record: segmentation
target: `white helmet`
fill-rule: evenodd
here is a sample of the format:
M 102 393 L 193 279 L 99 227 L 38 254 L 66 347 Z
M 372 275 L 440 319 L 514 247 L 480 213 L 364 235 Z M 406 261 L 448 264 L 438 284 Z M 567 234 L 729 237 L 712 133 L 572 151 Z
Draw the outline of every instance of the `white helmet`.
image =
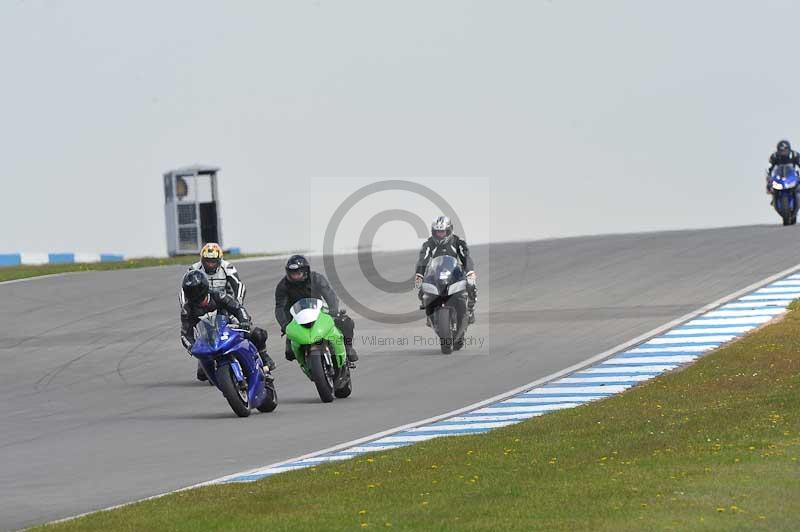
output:
M 453 225 L 450 219 L 446 216 L 439 216 L 431 223 L 431 235 L 435 242 L 440 245 L 449 241 L 453 234 Z

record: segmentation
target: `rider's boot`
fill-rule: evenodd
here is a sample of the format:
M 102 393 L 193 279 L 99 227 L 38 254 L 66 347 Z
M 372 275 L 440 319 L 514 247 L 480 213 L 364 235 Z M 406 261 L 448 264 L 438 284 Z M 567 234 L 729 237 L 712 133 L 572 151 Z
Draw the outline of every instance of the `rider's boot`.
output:
M 352 344 L 344 346 L 346 349 L 346 353 L 348 361 L 355 362 L 359 360 L 359 358 L 357 352 L 355 348 Z
M 470 299 L 467 304 L 468 318 L 468 322 L 470 325 L 475 323 L 475 306 L 476 302 L 475 300 L 470 298 Z
M 355 348 L 352 344 L 348 345 L 346 343 L 345 347 L 348 365 L 353 368 L 355 367 L 355 362 L 359 360 L 359 358 Z
M 202 366 L 199 361 L 198 361 L 196 373 L 196 377 L 198 381 L 205 382 L 208 380 L 208 379 Z
M 286 341 L 285 352 L 285 356 L 286 360 L 290 361 L 294 361 L 295 359 L 294 351 L 293 351 L 291 346 L 291 342 L 287 337 Z
M 259 352 L 259 356 L 261 357 L 264 367 L 268 369 L 269 371 L 273 371 L 276 367 L 276 363 L 274 361 L 267 352 L 268 351 L 264 350 Z

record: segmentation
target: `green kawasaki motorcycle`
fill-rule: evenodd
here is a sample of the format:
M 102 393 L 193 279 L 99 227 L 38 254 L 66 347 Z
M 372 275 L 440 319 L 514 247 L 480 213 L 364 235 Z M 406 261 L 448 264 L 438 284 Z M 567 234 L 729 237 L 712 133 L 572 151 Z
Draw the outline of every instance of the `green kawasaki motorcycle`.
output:
M 352 389 L 351 375 L 346 356 L 344 337 L 335 325 L 323 300 L 305 297 L 297 302 L 289 309 L 293 319 L 286 327 L 286 334 L 291 342 L 291 347 L 302 370 L 315 385 L 322 401 L 326 403 L 331 402 L 336 398 L 345 398 L 351 395 Z

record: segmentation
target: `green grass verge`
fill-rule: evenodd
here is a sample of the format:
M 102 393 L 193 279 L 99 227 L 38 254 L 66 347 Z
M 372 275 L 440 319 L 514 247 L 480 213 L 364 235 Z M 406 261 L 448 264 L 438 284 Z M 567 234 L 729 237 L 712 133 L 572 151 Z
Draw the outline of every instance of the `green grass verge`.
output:
M 444 530 L 798 530 L 800 519 L 800 312 L 792 311 L 785 319 L 701 359 L 686 370 L 673 372 L 608 400 L 550 414 L 483 435 L 445 438 L 410 447 L 272 477 L 256 483 L 204 487 L 45 528 L 60 531 L 153 530 L 351 530 L 355 529 Z M 262 444 L 269 446 L 269 436 L 266 432 Z
M 132 259 L 116 262 L 31 265 L 25 265 L 5 267 L 0 267 L 0 282 L 25 278 L 72 272 L 97 271 L 127 269 L 169 265 L 188 265 L 198 261 L 197 255 L 163 258 L 142 258 Z M 243 258 L 269 256 L 275 254 L 244 254 L 230 257 L 232 261 Z

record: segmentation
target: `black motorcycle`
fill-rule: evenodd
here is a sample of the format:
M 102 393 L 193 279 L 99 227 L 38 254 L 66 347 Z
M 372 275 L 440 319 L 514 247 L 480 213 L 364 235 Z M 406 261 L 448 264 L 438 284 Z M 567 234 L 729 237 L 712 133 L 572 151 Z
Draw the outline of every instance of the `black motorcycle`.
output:
M 451 256 L 441 256 L 432 259 L 426 269 L 421 287 L 423 295 L 423 306 L 428 317 L 428 323 L 439 337 L 442 354 L 450 354 L 454 350 L 463 349 L 465 335 L 468 324 L 467 301 L 467 282 L 466 275 L 458 260 Z

